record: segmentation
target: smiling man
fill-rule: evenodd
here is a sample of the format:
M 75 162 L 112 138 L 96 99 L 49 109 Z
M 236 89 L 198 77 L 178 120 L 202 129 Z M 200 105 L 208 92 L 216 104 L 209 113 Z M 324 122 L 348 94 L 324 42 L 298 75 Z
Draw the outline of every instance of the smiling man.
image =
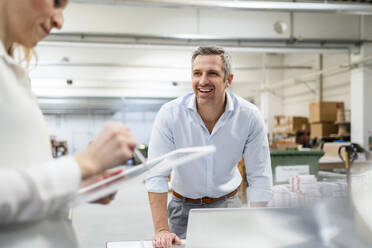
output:
M 172 243 L 180 244 L 180 238 L 186 238 L 186 230 L 189 210 L 193 208 L 215 208 L 240 207 L 241 203 L 236 193 L 242 179 L 237 167 L 239 160 L 244 156 L 246 167 L 247 179 L 249 183 L 248 195 L 251 206 L 265 206 L 271 198 L 272 177 L 268 142 L 264 127 L 264 122 L 256 106 L 226 90 L 231 84 L 233 80 L 230 57 L 221 47 L 199 47 L 192 56 L 192 82 L 193 92 L 172 101 L 162 106 L 156 118 L 152 132 L 149 147 L 149 159 L 154 158 L 176 149 L 193 146 L 215 145 L 217 150 L 214 154 L 187 165 L 149 178 L 146 182 L 155 230 L 154 247 L 172 247 Z M 172 198 L 167 207 L 168 176 L 171 172 Z

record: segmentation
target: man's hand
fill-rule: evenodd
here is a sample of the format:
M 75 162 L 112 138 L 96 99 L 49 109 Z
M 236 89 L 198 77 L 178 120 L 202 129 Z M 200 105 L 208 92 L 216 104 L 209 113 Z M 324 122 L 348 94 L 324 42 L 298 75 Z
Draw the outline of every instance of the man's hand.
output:
M 175 234 L 168 231 L 159 231 L 155 236 L 152 242 L 154 248 L 172 248 L 172 244 L 181 245 L 182 243 L 179 237 Z

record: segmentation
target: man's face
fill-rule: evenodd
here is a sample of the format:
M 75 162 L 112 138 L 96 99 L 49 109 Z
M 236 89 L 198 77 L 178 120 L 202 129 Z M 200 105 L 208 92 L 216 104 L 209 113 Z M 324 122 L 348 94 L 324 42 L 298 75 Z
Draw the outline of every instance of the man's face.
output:
M 223 69 L 223 62 L 222 58 L 218 55 L 200 55 L 195 58 L 192 67 L 192 85 L 197 101 L 198 106 L 203 105 L 215 105 L 220 103 L 224 101 L 225 95 L 225 89 L 229 87 L 232 81 L 233 75 L 232 75 L 224 81 L 225 73 Z

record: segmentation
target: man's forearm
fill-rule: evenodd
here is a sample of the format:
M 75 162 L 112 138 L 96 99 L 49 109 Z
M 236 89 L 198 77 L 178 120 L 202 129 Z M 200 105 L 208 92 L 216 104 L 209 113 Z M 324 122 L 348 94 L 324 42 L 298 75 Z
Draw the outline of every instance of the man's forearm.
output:
M 155 234 L 160 232 L 163 231 L 169 231 L 168 221 L 167 206 L 167 193 L 154 193 L 148 192 L 149 197 L 150 207 L 151 209 L 154 226 L 155 232 Z

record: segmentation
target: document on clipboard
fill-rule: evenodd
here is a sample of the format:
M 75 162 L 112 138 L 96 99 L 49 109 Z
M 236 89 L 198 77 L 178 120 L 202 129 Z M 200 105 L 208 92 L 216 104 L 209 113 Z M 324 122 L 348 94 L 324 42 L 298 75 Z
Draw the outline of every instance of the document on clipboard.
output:
M 90 202 L 94 201 L 111 194 L 121 189 L 126 184 L 135 180 L 142 180 L 150 177 L 158 173 L 176 168 L 176 167 L 185 165 L 194 160 L 215 152 L 215 146 L 200 146 L 196 147 L 192 147 L 182 148 L 172 151 L 157 158 L 148 161 L 136 166 L 133 168 L 125 170 L 118 174 L 86 187 L 79 190 L 75 198 L 69 206 L 74 207 Z

